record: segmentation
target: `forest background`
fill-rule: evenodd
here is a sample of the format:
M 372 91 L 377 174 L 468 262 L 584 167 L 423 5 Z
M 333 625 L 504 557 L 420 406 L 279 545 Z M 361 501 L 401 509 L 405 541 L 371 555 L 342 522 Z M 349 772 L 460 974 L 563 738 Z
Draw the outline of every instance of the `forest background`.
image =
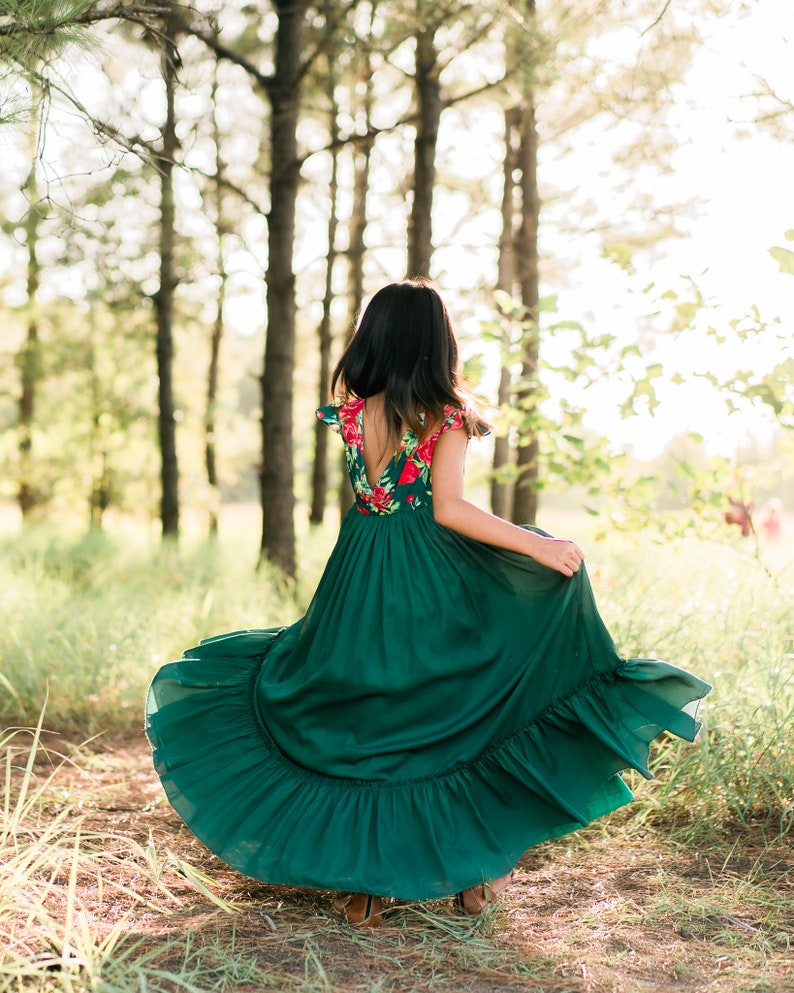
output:
M 584 990 L 778 991 L 791 988 L 794 790 L 791 596 L 794 420 L 791 8 L 784 0 L 537 0 L 193 4 L 103 0 L 0 1 L 0 697 L 6 794 L 1 814 L 0 992 L 28 977 L 36 989 L 475 989 Z M 502 919 L 458 926 L 447 908 L 396 908 L 383 938 L 331 937 L 322 895 L 253 887 L 212 860 L 170 821 L 139 730 L 141 701 L 153 669 L 199 638 L 237 627 L 289 624 L 304 608 L 350 499 L 335 438 L 315 424 L 313 408 L 328 399 L 328 375 L 363 304 L 382 283 L 421 273 L 437 280 L 459 329 L 468 383 L 482 396 L 497 430 L 468 454 L 467 483 L 472 499 L 517 522 L 537 522 L 584 542 L 601 609 L 622 651 L 672 659 L 714 682 L 698 747 L 662 740 L 653 754 L 654 784 L 638 783 L 634 821 L 611 819 L 612 843 L 596 828 L 565 844 L 566 878 L 547 870 L 560 849 L 528 853 Z M 724 513 L 751 510 L 743 535 Z M 174 906 L 188 925 L 174 931 Z
M 470 475 L 489 484 L 492 509 L 517 521 L 534 522 L 539 492 L 612 512 L 612 523 L 647 524 L 674 506 L 717 519 L 727 492 L 757 506 L 770 496 L 792 501 L 790 280 L 794 256 L 786 244 L 791 112 L 786 12 L 780 4 L 721 2 L 551 4 L 383 3 L 187 6 L 85 3 L 8 3 L 3 23 L 2 346 L 0 421 L 1 499 L 17 503 L 22 520 L 79 514 L 96 529 L 109 513 L 159 520 L 165 536 L 178 535 L 184 513 L 203 515 L 213 531 L 221 504 L 256 499 L 262 506 L 261 552 L 293 576 L 295 504 L 320 523 L 330 494 L 328 441 L 312 422 L 312 408 L 328 399 L 328 373 L 367 294 L 404 274 L 437 278 L 464 339 L 469 382 L 487 399 L 499 428 L 492 456 L 478 453 Z M 741 175 L 760 160 L 764 178 Z

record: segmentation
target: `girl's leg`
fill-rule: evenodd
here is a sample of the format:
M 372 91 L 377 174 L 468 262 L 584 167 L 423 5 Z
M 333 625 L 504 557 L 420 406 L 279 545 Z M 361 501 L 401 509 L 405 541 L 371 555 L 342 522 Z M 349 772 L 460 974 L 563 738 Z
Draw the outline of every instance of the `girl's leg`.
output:
M 457 894 L 455 899 L 457 907 L 469 916 L 478 916 L 490 905 L 494 903 L 498 894 L 507 888 L 512 880 L 512 872 L 498 879 L 467 889 Z
M 352 925 L 371 927 L 379 927 L 382 923 L 382 901 L 380 897 L 361 893 L 354 893 L 346 896 L 339 896 L 333 899 L 333 908 L 341 914 L 346 922 Z

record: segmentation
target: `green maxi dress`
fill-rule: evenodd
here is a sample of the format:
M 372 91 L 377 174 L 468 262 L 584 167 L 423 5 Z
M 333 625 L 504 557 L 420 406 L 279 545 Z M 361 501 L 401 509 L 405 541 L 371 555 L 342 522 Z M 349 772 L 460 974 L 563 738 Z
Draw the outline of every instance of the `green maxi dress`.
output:
M 171 804 L 207 847 L 244 874 L 269 882 L 417 899 L 440 897 L 508 873 L 528 847 L 585 825 L 633 798 L 618 772 L 631 766 L 648 778 L 649 742 L 665 730 L 692 741 L 699 727 L 694 710 L 710 686 L 666 662 L 620 658 L 598 613 L 584 567 L 571 579 L 528 558 L 465 538 L 434 521 L 429 468 L 439 433 L 463 426 L 460 412 L 448 406 L 442 425 L 421 441 L 410 430 L 376 485 L 369 486 L 363 465 L 362 400 L 321 407 L 316 416 L 342 434 L 356 497 L 305 617 L 285 628 L 236 631 L 203 641 L 157 672 L 149 691 L 145 721 L 157 770 Z

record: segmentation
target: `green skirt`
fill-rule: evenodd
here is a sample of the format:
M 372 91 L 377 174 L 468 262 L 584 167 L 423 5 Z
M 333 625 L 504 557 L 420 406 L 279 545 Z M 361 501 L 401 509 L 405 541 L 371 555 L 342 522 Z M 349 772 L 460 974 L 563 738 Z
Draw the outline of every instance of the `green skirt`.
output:
M 692 741 L 699 727 L 694 711 L 710 686 L 667 662 L 620 658 L 598 613 L 584 567 L 570 580 L 527 557 L 472 541 L 436 524 L 429 509 L 369 517 L 352 508 L 305 617 L 287 628 L 239 631 L 206 640 L 157 672 L 147 699 L 146 724 L 156 768 L 172 806 L 207 847 L 240 872 L 266 882 L 353 891 L 410 899 L 436 898 L 508 873 L 528 847 L 578 828 L 633 798 L 618 772 L 631 767 L 648 777 L 649 742 L 665 730 Z

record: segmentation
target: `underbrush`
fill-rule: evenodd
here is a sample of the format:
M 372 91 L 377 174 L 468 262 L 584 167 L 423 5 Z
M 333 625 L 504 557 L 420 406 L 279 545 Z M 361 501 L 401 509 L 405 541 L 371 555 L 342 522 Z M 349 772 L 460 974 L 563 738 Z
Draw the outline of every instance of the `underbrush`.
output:
M 720 833 L 762 828 L 771 838 L 788 832 L 794 823 L 794 663 L 794 568 L 778 557 L 778 571 L 772 572 L 766 563 L 737 543 L 679 542 L 661 549 L 632 540 L 613 550 L 595 578 L 601 611 L 622 655 L 663 659 L 690 670 L 713 685 L 712 693 L 701 703 L 699 714 L 704 726 L 696 745 L 665 735 L 653 745 L 653 783 L 632 781 L 641 803 L 631 810 L 649 823 L 666 823 L 682 841 L 703 841 Z
M 131 832 L 99 830 L 87 823 L 87 811 L 94 798 L 84 794 L 77 798 L 59 774 L 72 760 L 42 745 L 42 719 L 34 729 L 19 729 L 0 734 L 0 760 L 4 785 L 4 800 L 0 814 L 0 992 L 28 990 L 73 993 L 96 990 L 110 992 L 134 989 L 175 989 L 171 975 L 157 963 L 164 957 L 161 945 L 152 952 L 143 936 L 130 940 L 130 933 L 147 913 L 166 914 L 182 903 L 167 880 L 186 880 L 226 912 L 232 909 L 212 893 L 201 873 L 169 852 L 157 851 L 151 841 L 142 844 Z
M 256 569 L 250 550 L 226 549 L 213 542 L 184 547 L 165 546 L 152 550 L 144 538 L 135 544 L 100 533 L 71 540 L 46 529 L 31 529 L 0 544 L 0 716 L 4 723 L 34 724 L 44 698 L 48 696 L 47 721 L 58 730 L 77 730 L 89 736 L 104 729 L 133 726 L 140 723 L 146 688 L 156 668 L 202 638 L 229 630 L 280 625 L 297 616 L 297 611 L 270 568 Z

